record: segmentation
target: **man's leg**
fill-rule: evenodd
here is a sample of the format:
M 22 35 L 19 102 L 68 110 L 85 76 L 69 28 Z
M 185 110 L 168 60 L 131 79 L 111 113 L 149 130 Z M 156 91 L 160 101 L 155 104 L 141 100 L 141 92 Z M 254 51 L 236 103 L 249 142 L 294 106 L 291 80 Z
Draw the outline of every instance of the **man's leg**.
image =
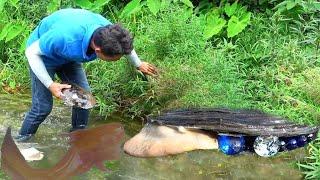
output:
M 39 126 L 45 119 L 50 113 L 52 109 L 53 100 L 51 92 L 43 85 L 32 71 L 30 68 L 30 72 L 32 91 L 32 105 L 30 111 L 28 112 L 27 113 L 25 117 L 21 128 L 19 134 L 16 138 L 16 140 L 21 142 L 30 139 L 33 134 L 35 134 Z M 54 78 L 54 69 L 52 68 L 47 68 L 48 72 L 52 79 Z
M 66 81 L 68 83 L 72 83 L 77 85 L 81 87 L 87 91 L 91 91 L 83 68 L 81 63 L 68 63 L 70 64 L 63 65 L 63 67 L 57 71 L 58 76 L 60 77 L 62 81 Z M 89 114 L 89 110 L 75 107 L 73 107 L 72 110 L 72 127 L 71 131 L 73 131 L 79 129 L 83 129 L 87 126 L 88 122 Z

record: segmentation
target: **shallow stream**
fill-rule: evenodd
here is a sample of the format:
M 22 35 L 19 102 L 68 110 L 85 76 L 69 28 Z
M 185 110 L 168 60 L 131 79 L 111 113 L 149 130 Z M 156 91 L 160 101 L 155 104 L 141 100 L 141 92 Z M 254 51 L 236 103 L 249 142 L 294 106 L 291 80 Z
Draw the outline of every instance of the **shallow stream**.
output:
M 264 158 L 251 153 L 246 153 L 235 156 L 227 156 L 217 150 L 195 151 L 172 156 L 155 158 L 138 158 L 130 156 L 122 152 L 120 160 L 109 162 L 106 164 L 112 171 L 107 173 L 94 168 L 85 174 L 74 178 L 75 179 L 138 179 L 136 180 L 149 179 L 155 180 L 162 179 L 172 179 L 176 180 L 183 179 L 190 179 L 194 180 L 201 179 L 303 179 L 303 175 L 294 163 L 302 159 L 306 156 L 306 148 L 301 148 L 293 151 L 283 153 L 271 158 Z M 70 109 L 59 102 L 55 102 L 53 112 L 40 127 L 36 135 L 29 144 L 25 144 L 25 146 L 32 146 L 43 152 L 45 156 L 43 160 L 28 163 L 33 167 L 38 168 L 48 168 L 54 166 L 64 155 L 67 151 L 69 146 L 66 138 L 60 135 L 67 132 L 71 128 Z M 6 128 L 11 125 L 14 136 L 16 135 L 22 121 L 24 114 L 28 109 L 30 105 L 30 96 L 24 95 L 14 95 L 2 94 L 0 97 L 0 142 L 2 142 Z M 112 122 L 119 122 L 123 124 L 126 132 L 125 140 L 129 139 L 142 128 L 141 122 L 135 121 L 118 116 L 114 116 L 105 118 L 91 113 L 90 120 L 90 127 Z M 9 179 L 1 172 L 0 179 Z

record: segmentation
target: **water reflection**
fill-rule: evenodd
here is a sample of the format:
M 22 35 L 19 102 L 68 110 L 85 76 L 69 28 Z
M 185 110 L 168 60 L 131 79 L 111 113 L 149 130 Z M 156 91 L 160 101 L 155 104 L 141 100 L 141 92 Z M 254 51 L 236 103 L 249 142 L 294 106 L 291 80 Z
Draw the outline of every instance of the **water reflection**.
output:
M 13 179 L 67 179 L 73 176 L 84 173 L 89 170 L 94 166 L 105 171 L 107 170 L 104 165 L 104 161 L 109 160 L 114 160 L 120 158 L 120 153 L 121 141 L 124 135 L 124 129 L 120 123 L 109 123 L 111 124 L 101 125 L 97 127 L 89 129 L 76 131 L 68 134 L 70 141 L 69 142 L 71 146 L 64 156 L 56 165 L 51 168 L 45 169 L 38 169 L 30 167 L 23 157 L 13 140 L 11 134 L 11 128 L 8 128 L 1 147 L 1 168 Z

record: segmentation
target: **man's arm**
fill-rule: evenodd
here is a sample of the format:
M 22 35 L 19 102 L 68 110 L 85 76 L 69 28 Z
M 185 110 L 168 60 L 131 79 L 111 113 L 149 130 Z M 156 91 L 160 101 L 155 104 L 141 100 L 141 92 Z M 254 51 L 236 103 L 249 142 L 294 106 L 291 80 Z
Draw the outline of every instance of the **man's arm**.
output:
M 39 45 L 39 41 L 40 40 L 36 41 L 32 44 L 26 49 L 25 54 L 28 60 L 30 67 L 33 72 L 37 77 L 44 85 L 44 86 L 48 88 L 55 97 L 60 98 L 61 98 L 61 90 L 65 88 L 69 88 L 72 86 L 65 84 L 61 84 L 53 82 L 52 78 L 49 75 L 44 64 L 42 59 L 41 58 L 42 53 Z
M 129 55 L 126 55 L 126 57 L 131 63 L 133 65 L 137 68 L 141 66 L 142 63 L 134 49 L 133 49 Z
M 142 72 L 146 74 L 154 76 L 154 75 L 158 73 L 157 72 L 154 66 L 146 62 L 142 62 L 139 58 L 137 54 L 134 49 L 133 49 L 129 55 L 126 55 L 126 57 L 131 63 L 132 64 Z
M 45 86 L 45 87 L 49 88 L 49 87 L 53 82 L 46 69 L 42 59 L 41 58 L 42 53 L 41 52 L 39 44 L 39 40 L 37 40 L 26 49 L 25 54 L 28 60 L 29 65 L 33 72 L 37 77 Z

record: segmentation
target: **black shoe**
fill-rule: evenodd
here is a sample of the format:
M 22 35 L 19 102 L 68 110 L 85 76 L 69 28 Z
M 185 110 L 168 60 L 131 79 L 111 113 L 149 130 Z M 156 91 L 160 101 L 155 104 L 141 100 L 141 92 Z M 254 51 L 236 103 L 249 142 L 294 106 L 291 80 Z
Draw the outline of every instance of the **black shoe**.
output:
M 19 134 L 19 135 L 14 137 L 15 141 L 18 142 L 25 142 L 29 140 L 33 137 L 33 134 L 29 134 L 23 135 Z

